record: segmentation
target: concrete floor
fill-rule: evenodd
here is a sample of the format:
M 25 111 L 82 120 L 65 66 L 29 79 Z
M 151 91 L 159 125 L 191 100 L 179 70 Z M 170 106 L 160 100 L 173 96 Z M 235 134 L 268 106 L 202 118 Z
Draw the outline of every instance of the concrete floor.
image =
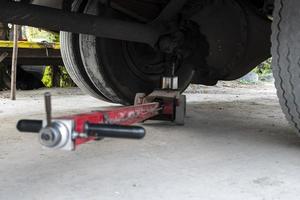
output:
M 171 200 L 183 200 L 187 199 L 198 200 L 222 199 L 239 200 L 249 199 L 268 200 L 286 199 L 290 200 L 299 199 L 300 191 L 300 140 L 286 122 L 278 104 L 273 85 L 243 86 L 222 84 L 221 86 L 201 89 L 200 92 L 192 89 L 188 95 L 188 115 L 185 127 L 178 127 L 169 123 L 149 122 L 143 124 L 149 133 L 143 141 L 107 139 L 103 141 L 83 145 L 75 152 L 54 151 L 41 149 L 36 137 L 30 134 L 24 135 L 17 132 L 14 127 L 19 118 L 37 118 L 42 117 L 43 103 L 41 95 L 44 91 L 26 92 L 20 92 L 18 101 L 14 102 L 5 99 L 7 93 L 0 93 L 0 199 L 7 200 L 13 199 L 32 200 L 88 199 L 103 200 L 156 200 L 160 199 Z M 55 95 L 53 105 L 55 114 L 75 113 L 84 110 L 92 110 L 96 107 L 110 105 L 81 94 L 77 89 L 52 91 Z

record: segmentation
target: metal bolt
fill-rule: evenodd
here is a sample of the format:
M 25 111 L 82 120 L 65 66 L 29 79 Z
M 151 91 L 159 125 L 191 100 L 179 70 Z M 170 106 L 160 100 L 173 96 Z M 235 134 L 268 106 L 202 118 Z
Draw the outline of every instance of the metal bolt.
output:
M 51 100 L 51 94 L 48 92 L 44 94 L 45 102 L 46 115 L 47 127 L 51 126 L 52 115 Z
M 52 138 L 47 134 L 42 134 L 41 139 L 45 141 L 48 141 Z

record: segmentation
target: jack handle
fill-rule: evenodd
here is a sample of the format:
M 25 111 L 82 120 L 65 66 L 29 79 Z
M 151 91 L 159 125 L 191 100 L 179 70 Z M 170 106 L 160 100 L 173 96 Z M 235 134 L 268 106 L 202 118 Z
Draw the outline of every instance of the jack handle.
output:
M 17 129 L 21 132 L 30 133 L 39 133 L 43 126 L 43 121 L 41 120 L 20 120 L 17 125 Z
M 146 131 L 143 127 L 135 126 L 113 125 L 115 124 L 99 124 L 85 123 L 85 131 L 84 131 L 88 136 L 100 138 L 105 137 L 115 138 L 132 139 L 141 139 L 145 137 Z
M 21 132 L 32 133 L 39 133 L 40 131 L 43 127 L 43 121 L 41 120 L 20 120 L 17 125 L 17 129 Z M 46 117 L 47 127 L 50 127 L 52 122 L 52 117 L 51 98 L 51 94 L 48 92 L 44 94 L 45 103 Z

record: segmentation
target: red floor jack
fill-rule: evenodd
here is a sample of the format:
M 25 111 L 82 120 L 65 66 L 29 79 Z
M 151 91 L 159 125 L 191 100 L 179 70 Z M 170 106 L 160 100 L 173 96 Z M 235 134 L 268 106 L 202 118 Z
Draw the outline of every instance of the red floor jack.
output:
M 177 77 L 165 77 L 163 80 L 163 89 L 155 91 L 149 95 L 141 94 L 136 94 L 135 106 L 123 107 L 119 107 L 111 109 L 80 114 L 56 118 L 52 119 L 51 114 L 51 95 L 48 93 L 45 94 L 46 120 L 22 120 L 18 122 L 17 129 L 22 132 L 29 132 L 38 133 L 39 141 L 45 148 L 68 150 L 69 151 L 74 150 L 80 145 L 92 141 L 99 140 L 106 137 L 116 138 L 137 139 L 143 139 L 146 133 L 144 127 L 132 126 L 133 124 L 146 121 L 147 120 L 157 120 L 172 121 L 182 126 L 184 123 L 186 104 L 186 98 L 177 89 Z

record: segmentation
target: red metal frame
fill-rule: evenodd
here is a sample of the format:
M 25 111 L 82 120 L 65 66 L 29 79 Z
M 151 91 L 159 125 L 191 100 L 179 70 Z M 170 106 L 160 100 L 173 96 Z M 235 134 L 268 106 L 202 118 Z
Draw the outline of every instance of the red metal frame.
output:
M 51 99 L 49 94 L 45 94 L 45 101 L 47 117 L 47 124 L 44 128 L 41 120 L 21 120 L 18 124 L 18 129 L 23 132 L 39 132 L 39 135 L 42 145 L 51 148 L 60 148 L 66 150 L 74 150 L 75 147 L 81 144 L 94 140 L 99 139 L 98 137 L 108 137 L 140 139 L 144 137 L 146 131 L 141 127 L 125 127 L 139 122 L 143 122 L 150 119 L 154 120 L 171 121 L 181 125 L 184 123 L 184 114 L 185 102 L 180 102 L 186 98 L 181 98 L 180 92 L 173 90 L 157 90 L 147 96 L 144 94 L 137 94 L 135 105 L 126 107 L 118 107 L 97 111 L 56 118 L 52 122 L 51 117 Z M 54 139 L 50 140 L 42 137 L 47 136 Z M 41 130 L 37 130 L 36 126 L 41 126 Z
M 74 121 L 74 131 L 78 133 L 84 133 L 84 127 L 85 123 L 107 124 L 130 125 L 147 120 L 158 115 L 162 109 L 159 103 L 155 102 L 156 103 L 151 103 L 125 107 L 121 107 L 110 109 L 112 110 L 97 111 L 86 113 L 65 117 L 59 119 L 66 119 Z M 88 138 L 75 138 L 75 145 L 77 146 L 84 143 L 91 141 L 96 139 L 93 136 Z M 169 107 L 166 112 L 166 113 L 170 111 Z

